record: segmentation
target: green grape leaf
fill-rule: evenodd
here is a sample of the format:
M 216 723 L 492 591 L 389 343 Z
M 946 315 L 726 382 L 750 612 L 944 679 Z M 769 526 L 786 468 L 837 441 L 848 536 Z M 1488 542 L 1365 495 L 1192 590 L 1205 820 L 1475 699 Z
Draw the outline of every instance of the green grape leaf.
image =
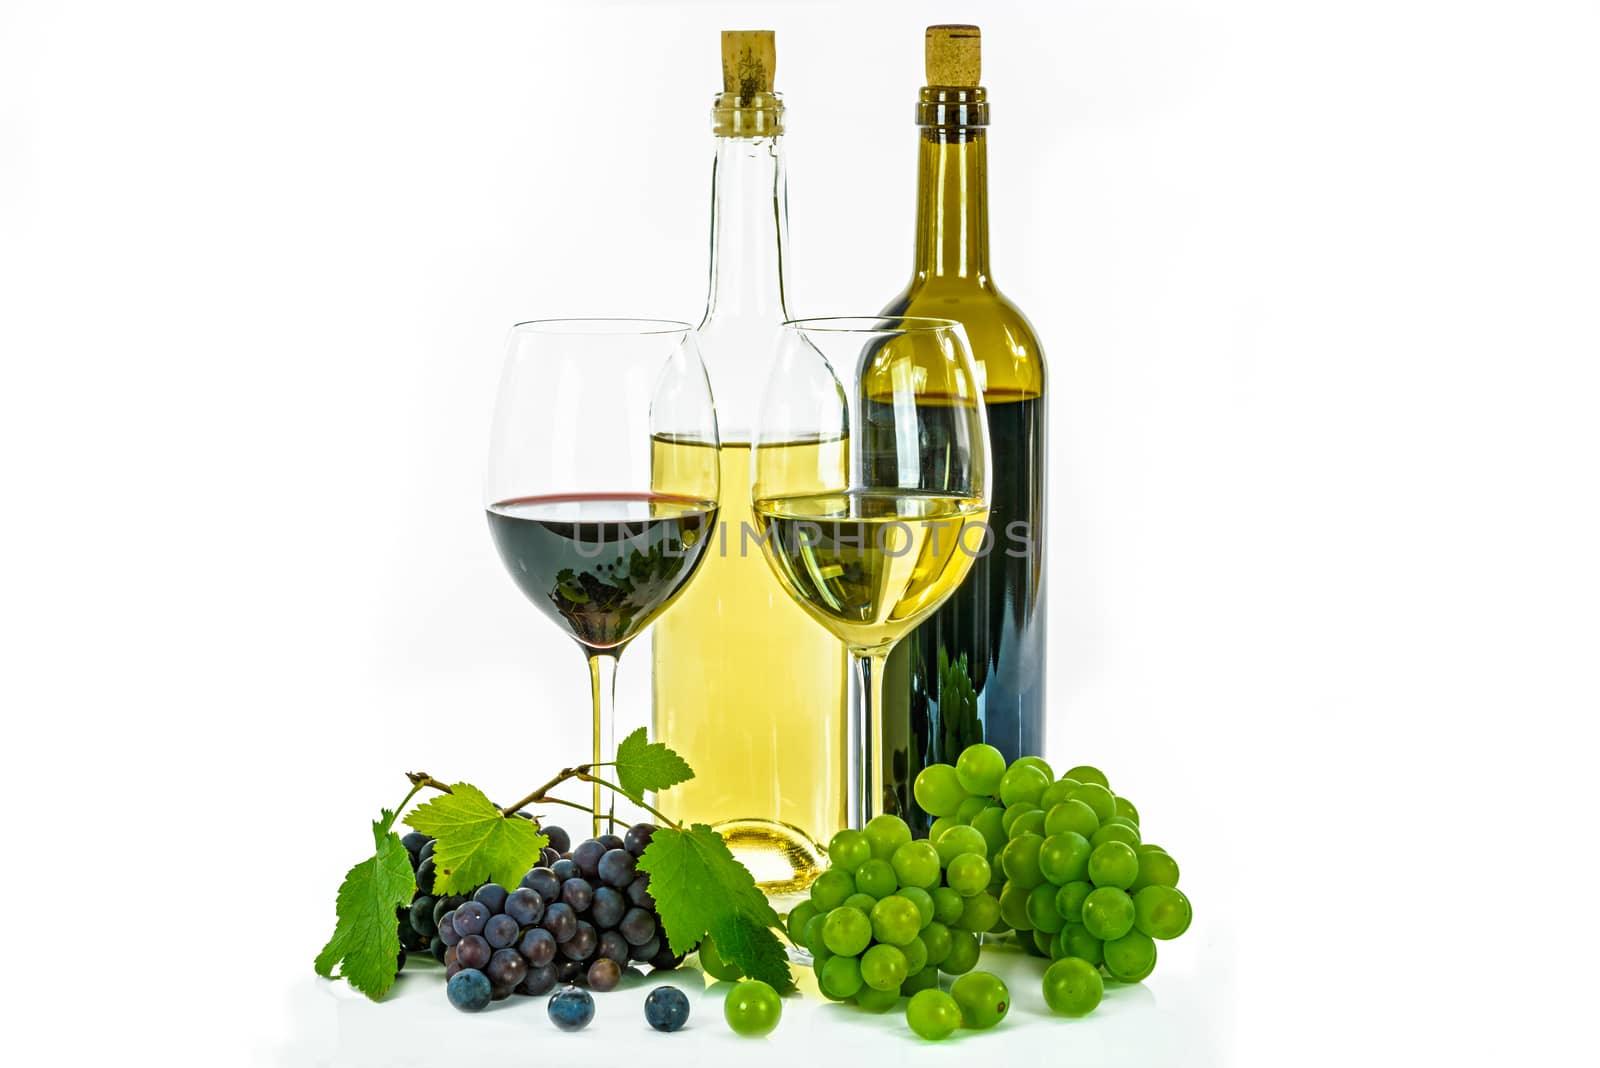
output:
M 682 757 L 663 743 L 650 743 L 647 738 L 646 728 L 639 727 L 624 738 L 616 750 L 615 767 L 618 785 L 626 792 L 637 798 L 650 791 L 661 791 L 694 778 L 694 773 Z
M 396 908 L 411 901 L 416 886 L 408 854 L 398 835 L 391 830 L 396 814 L 387 808 L 372 826 L 376 845 L 375 854 L 352 867 L 345 876 L 336 898 L 336 925 L 334 933 L 313 964 L 317 975 L 332 979 L 334 966 L 340 965 L 339 977 L 373 1000 L 380 1000 L 392 985 L 398 972 L 399 941 Z
M 434 889 L 437 894 L 465 893 L 489 881 L 514 889 L 528 870 L 538 864 L 541 851 L 549 842 L 532 821 L 506 816 L 477 788 L 466 783 L 452 784 L 450 793 L 443 794 L 414 809 L 406 821 L 407 825 L 436 839 L 433 856 L 436 870 Z
M 650 889 L 673 953 L 689 953 L 708 933 L 713 936 L 721 956 L 750 977 L 763 980 L 783 994 L 795 988 L 781 944 L 770 929 L 781 925 L 780 919 L 755 884 L 753 877 L 732 855 L 719 835 L 705 824 L 695 824 L 686 828 L 659 827 L 637 865 L 650 874 Z

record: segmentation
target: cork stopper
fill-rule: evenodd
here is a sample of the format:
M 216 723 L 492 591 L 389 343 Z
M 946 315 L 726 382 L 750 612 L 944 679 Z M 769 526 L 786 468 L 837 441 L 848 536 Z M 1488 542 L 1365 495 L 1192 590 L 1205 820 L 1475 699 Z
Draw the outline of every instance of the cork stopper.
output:
M 960 87 L 976 87 L 980 85 L 981 61 L 981 34 L 978 26 L 947 24 L 928 26 L 925 37 L 925 65 L 927 84 L 931 86 Z
M 723 91 L 747 99 L 753 99 L 760 93 L 769 93 L 773 91 L 776 61 L 775 32 L 771 30 L 724 30 L 721 34 L 723 81 Z

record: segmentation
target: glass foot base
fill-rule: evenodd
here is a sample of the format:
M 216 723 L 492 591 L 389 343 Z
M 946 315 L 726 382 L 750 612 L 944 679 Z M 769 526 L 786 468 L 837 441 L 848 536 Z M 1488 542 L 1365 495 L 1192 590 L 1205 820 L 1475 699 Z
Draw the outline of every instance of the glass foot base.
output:
M 721 822 L 714 826 L 733 854 L 752 874 L 758 886 L 777 910 L 783 912 L 804 900 L 813 881 L 827 866 L 826 850 L 799 829 L 776 821 L 744 819 Z

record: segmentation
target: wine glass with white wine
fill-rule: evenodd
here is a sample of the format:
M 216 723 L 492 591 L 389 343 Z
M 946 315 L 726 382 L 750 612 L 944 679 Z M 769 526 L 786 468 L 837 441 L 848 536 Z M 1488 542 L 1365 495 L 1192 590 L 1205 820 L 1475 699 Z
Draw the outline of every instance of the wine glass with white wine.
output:
M 880 710 L 884 663 L 893 645 L 952 594 L 978 557 L 995 547 L 987 526 L 990 497 L 989 444 L 982 386 L 961 324 L 943 319 L 879 316 L 798 320 L 786 324 L 764 399 L 752 459 L 752 501 L 763 553 L 782 587 L 811 617 L 845 643 L 857 671 L 860 692 L 850 725 L 849 813 L 852 825 L 861 828 L 874 814 L 897 811 L 896 795 L 885 787 L 884 763 L 906 739 L 885 739 Z M 795 465 L 795 441 L 815 442 L 815 463 Z

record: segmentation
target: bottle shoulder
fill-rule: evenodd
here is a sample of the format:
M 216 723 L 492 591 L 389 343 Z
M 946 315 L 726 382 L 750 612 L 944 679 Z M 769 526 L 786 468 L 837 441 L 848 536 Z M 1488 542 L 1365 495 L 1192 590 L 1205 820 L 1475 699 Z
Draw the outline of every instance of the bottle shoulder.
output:
M 1042 347 L 1028 317 L 990 282 L 976 283 L 964 279 L 958 284 L 942 284 L 937 281 L 914 282 L 883 310 L 885 314 L 955 319 L 964 325 L 975 359 L 983 368 L 986 393 L 1028 397 L 1042 395 L 1047 385 L 1046 363 Z

